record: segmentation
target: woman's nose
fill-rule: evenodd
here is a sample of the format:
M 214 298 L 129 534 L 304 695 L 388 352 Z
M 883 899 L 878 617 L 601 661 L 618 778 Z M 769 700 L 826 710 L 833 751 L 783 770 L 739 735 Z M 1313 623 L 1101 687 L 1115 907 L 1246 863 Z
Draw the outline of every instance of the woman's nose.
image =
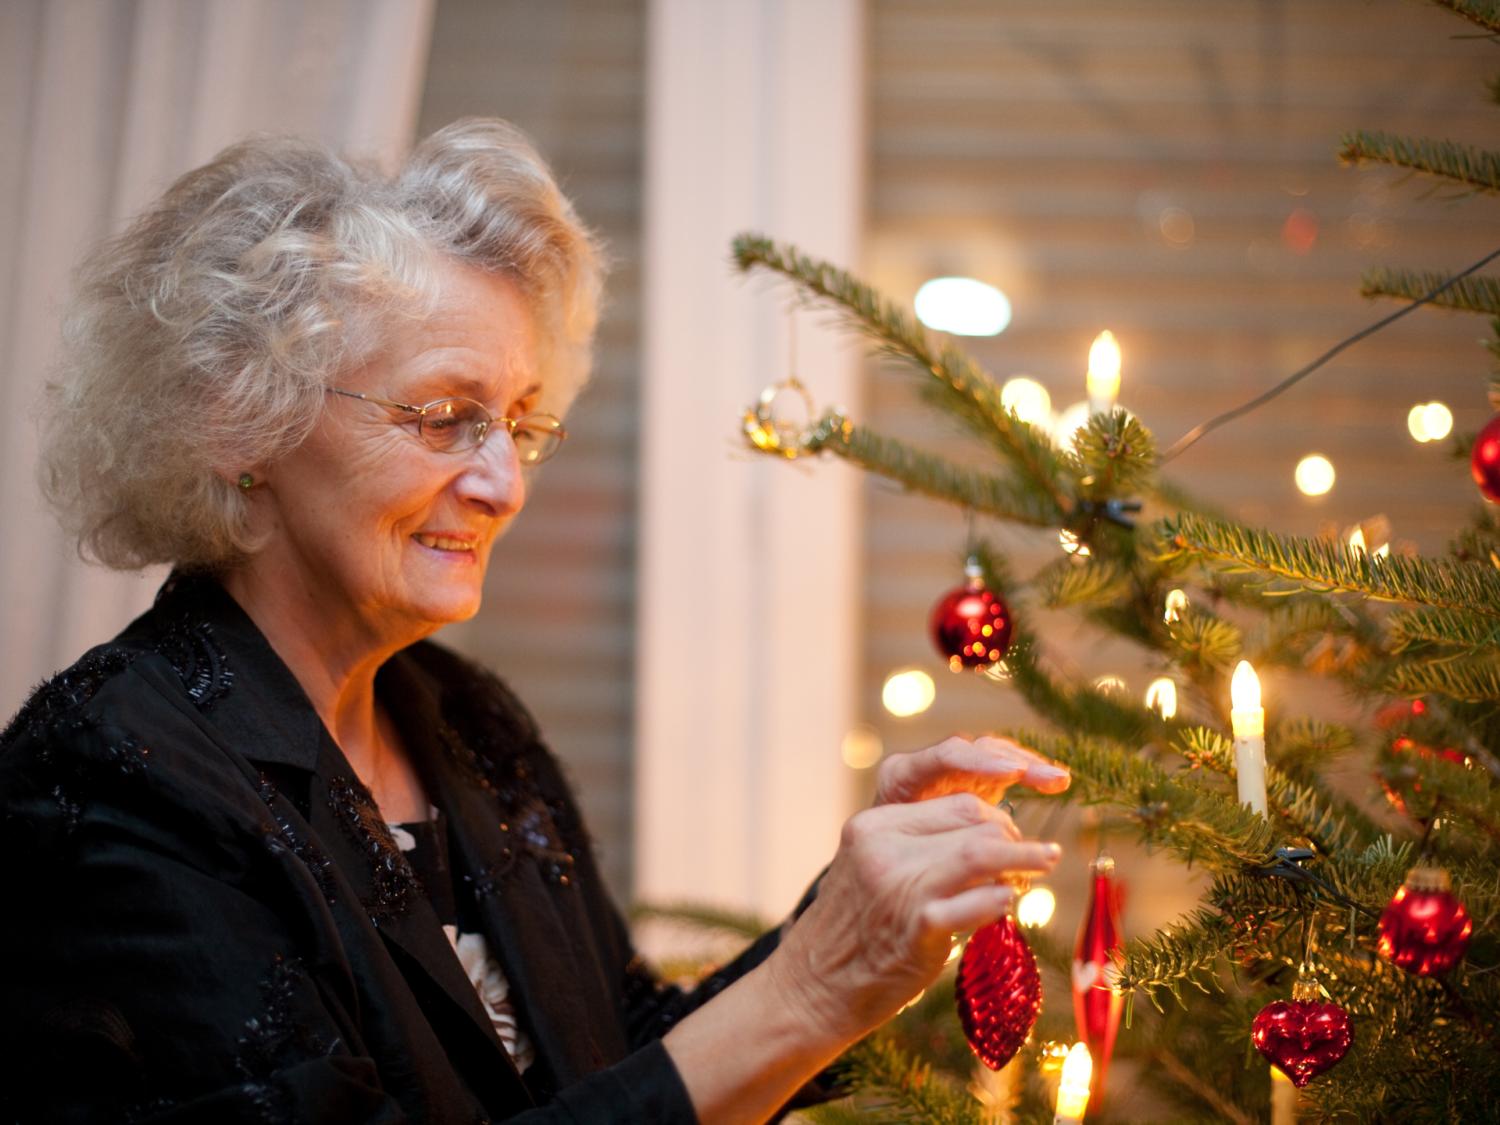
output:
M 514 515 L 524 505 L 526 485 L 514 439 L 503 425 L 497 425 L 488 432 L 483 443 L 466 454 L 468 464 L 459 481 L 462 498 L 467 502 L 485 507 L 489 513 L 498 516 Z

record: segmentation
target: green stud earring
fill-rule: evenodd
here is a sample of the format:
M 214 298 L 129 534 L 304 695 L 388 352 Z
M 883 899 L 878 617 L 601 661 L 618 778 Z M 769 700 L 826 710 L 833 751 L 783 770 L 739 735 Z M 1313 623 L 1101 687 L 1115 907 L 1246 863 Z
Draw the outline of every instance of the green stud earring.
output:
M 247 472 L 240 475 L 237 482 L 238 486 L 241 490 L 247 491 L 251 489 L 255 483 L 253 476 Z

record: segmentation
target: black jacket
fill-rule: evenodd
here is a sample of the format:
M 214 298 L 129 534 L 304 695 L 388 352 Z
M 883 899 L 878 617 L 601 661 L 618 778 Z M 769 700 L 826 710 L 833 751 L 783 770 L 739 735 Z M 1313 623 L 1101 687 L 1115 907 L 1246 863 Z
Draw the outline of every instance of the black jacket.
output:
M 436 645 L 421 642 L 390 660 L 377 677 L 377 692 L 400 728 L 431 799 L 445 814 L 458 893 L 472 895 L 488 946 L 503 968 L 538 1060 L 523 1079 L 509 1060 L 405 856 L 397 849 L 372 800 L 291 674 L 246 615 L 215 581 L 173 577 L 148 614 L 38 689 L 0 738 L 0 961 L 7 974 L 0 1011 L 1 1104 L 6 1120 L 80 1122 L 551 1122 L 692 1122 L 691 1104 L 659 1037 L 680 1017 L 768 956 L 776 939 L 770 934 L 691 994 L 660 986 L 641 965 L 601 881 L 566 783 L 526 711 L 497 679 Z

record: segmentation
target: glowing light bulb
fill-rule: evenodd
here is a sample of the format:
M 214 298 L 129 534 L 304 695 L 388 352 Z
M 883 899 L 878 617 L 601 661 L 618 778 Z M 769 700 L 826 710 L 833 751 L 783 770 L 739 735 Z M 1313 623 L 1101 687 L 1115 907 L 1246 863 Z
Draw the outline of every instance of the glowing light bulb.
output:
M 1121 381 L 1121 350 L 1112 332 L 1105 330 L 1096 337 L 1090 348 L 1086 381 L 1090 413 L 1107 412 L 1112 409 L 1117 399 Z
M 1081 1122 L 1089 1099 L 1092 1074 L 1092 1061 L 1087 1045 L 1079 1041 L 1071 1047 L 1063 1064 L 1055 1111 L 1055 1122 Z
M 882 688 L 882 702 L 888 712 L 897 717 L 909 717 L 926 711 L 932 704 L 935 698 L 935 684 L 931 676 L 919 669 L 908 669 L 895 672 L 888 676 Z
M 932 329 L 967 336 L 996 336 L 1009 325 L 1012 314 L 1011 302 L 999 289 L 975 279 L 962 277 L 942 277 L 928 280 L 918 290 L 914 303 L 916 314 L 923 324 Z
M 1092 685 L 1095 689 L 1104 694 L 1117 694 L 1122 693 L 1127 689 L 1127 685 L 1121 677 L 1110 674 L 1096 678 Z
M 1175 717 L 1177 710 L 1177 695 L 1175 682 L 1166 676 L 1155 680 L 1149 685 L 1145 695 L 1145 706 L 1149 709 L 1157 711 L 1164 720 L 1169 720 Z
M 1169 624 L 1178 622 L 1189 606 L 1188 596 L 1183 589 L 1173 589 L 1166 595 L 1164 613 L 1164 622 Z
M 1056 901 L 1054 893 L 1048 887 L 1034 886 L 1019 899 L 1016 909 L 1016 922 L 1025 927 L 1043 927 L 1050 921 L 1055 911 Z
M 1309 454 L 1301 459 L 1296 468 L 1294 477 L 1296 486 L 1305 496 L 1320 496 L 1329 492 L 1333 486 L 1336 476 L 1332 463 L 1325 457 L 1320 454 Z
M 1051 402 L 1050 395 L 1046 388 L 1038 382 L 1026 376 L 1018 376 L 1006 381 L 1001 390 L 1001 403 L 1004 408 L 1014 411 L 1021 420 L 1033 425 L 1041 425 L 1046 423 L 1051 413 Z
M 857 770 L 867 769 L 878 763 L 883 755 L 883 740 L 875 728 L 866 724 L 860 724 L 850 729 L 841 741 L 841 759 L 847 767 Z

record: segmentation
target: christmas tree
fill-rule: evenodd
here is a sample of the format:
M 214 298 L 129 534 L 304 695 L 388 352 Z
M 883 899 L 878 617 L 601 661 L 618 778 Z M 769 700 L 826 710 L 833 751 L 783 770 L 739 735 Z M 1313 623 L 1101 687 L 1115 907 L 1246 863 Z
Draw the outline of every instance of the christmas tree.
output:
M 1111 960 L 1108 973 L 1082 983 L 1080 997 L 1105 1000 L 1091 1020 L 1110 1024 L 1125 1007 L 1117 1051 L 1146 1060 L 1185 1119 L 1264 1121 L 1274 1095 L 1262 1054 L 1300 1087 L 1295 1111 L 1302 1120 L 1489 1120 L 1500 1116 L 1500 958 L 1493 920 L 1500 905 L 1500 794 L 1500 530 L 1494 508 L 1481 507 L 1444 558 L 1384 553 L 1376 537 L 1300 539 L 1236 524 L 1172 484 L 1166 463 L 1219 418 L 1163 454 L 1146 426 L 1106 398 L 1066 445 L 1005 407 L 997 382 L 952 343 L 927 333 L 911 315 L 843 271 L 759 236 L 743 235 L 733 248 L 740 269 L 772 274 L 919 373 L 928 404 L 963 424 L 993 456 L 992 465 L 971 468 L 873 431 L 835 410 L 798 427 L 778 420 L 771 391 L 744 419 L 750 446 L 778 458 L 830 455 L 971 514 L 970 584 L 938 609 L 953 667 L 978 667 L 1024 698 L 1041 725 L 1010 734 L 1072 768 L 1073 787 L 1059 799 L 1101 806 L 1108 827 L 1212 876 L 1200 907 L 1162 931 L 1112 946 L 1107 867 L 1099 873 L 1095 957 Z M 954 1012 L 955 986 L 948 978 L 844 1062 L 861 1100 L 816 1110 L 817 1120 L 981 1121 L 989 1111 L 967 1086 L 974 1061 Z M 1142 662 L 1170 667 L 1171 701 L 1148 706 L 1060 674 L 1030 616 L 1061 608 L 1138 647 Z M 1500 153 L 1363 131 L 1346 137 L 1340 157 L 1404 168 L 1472 192 L 1500 191 Z M 1424 304 L 1488 315 L 1500 340 L 1500 279 L 1478 273 L 1493 254 L 1457 276 L 1388 267 L 1366 273 L 1363 293 L 1403 301 L 1393 318 Z M 1054 1103 L 1040 1076 L 1057 1070 L 1052 1041 L 1076 1039 L 1067 1005 L 1052 1003 L 1022 1050 L 1006 1101 L 1015 1120 L 1051 1120 Z M 1363 703 L 1363 723 L 1342 723 L 1261 709 L 1253 669 L 1321 679 Z M 980 532 L 990 522 L 1057 531 L 1068 552 L 1024 576 Z M 1500 417 L 1478 434 L 1455 439 L 1486 499 L 1500 502 Z M 1436 0 L 1490 35 L 1500 33 L 1500 6 L 1475 0 Z M 1036 958 L 1067 973 L 1076 955 L 1035 933 Z M 1093 1104 L 1089 1119 L 1133 1120 L 1128 1108 Z M 1500 407 L 1500 374 L 1490 375 L 1490 402 Z M 1333 778 L 1368 778 L 1362 791 Z

